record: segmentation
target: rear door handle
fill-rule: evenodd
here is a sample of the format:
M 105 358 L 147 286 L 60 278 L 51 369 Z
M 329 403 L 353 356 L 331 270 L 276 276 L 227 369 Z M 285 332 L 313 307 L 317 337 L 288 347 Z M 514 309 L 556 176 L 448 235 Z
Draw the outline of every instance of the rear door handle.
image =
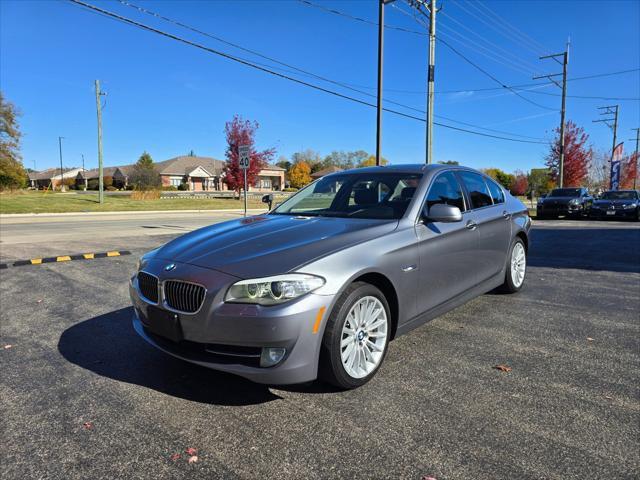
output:
M 502 215 L 505 219 L 509 219 L 511 216 L 507 211 L 503 211 Z
M 466 224 L 466 228 L 470 230 L 475 230 L 477 226 L 477 223 L 471 220 L 469 220 Z

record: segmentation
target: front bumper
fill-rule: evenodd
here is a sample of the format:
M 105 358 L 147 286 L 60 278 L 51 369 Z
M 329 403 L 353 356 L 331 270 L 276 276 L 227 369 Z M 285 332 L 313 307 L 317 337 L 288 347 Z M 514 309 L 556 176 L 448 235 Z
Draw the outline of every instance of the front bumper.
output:
M 187 280 L 198 278 L 199 283 L 209 282 L 203 306 L 194 314 L 171 312 L 177 316 L 182 339 L 176 342 L 162 336 L 145 322 L 151 309 L 167 309 L 162 305 L 152 304 L 140 294 L 136 277 L 132 278 L 129 285 L 130 295 L 135 311 L 133 322 L 134 329 L 142 338 L 155 347 L 177 358 L 206 367 L 238 375 L 258 383 L 273 384 L 293 384 L 315 380 L 317 376 L 319 354 L 324 327 L 334 296 L 308 294 L 298 299 L 281 305 L 266 307 L 255 305 L 224 303 L 222 299 L 227 286 L 237 279 L 216 271 L 187 266 Z M 276 365 L 271 367 L 260 367 L 259 356 L 261 350 L 268 347 L 282 347 L 286 349 L 285 357 Z M 161 277 L 160 272 L 151 264 L 144 269 Z
M 579 205 L 569 204 L 543 205 L 537 204 L 537 214 L 544 216 L 579 216 L 584 215 L 586 211 L 584 206 L 580 204 Z
M 608 208 L 606 209 L 596 208 L 592 207 L 589 216 L 592 218 L 597 218 L 601 219 L 610 218 L 624 218 L 628 219 L 632 218 L 636 218 L 638 214 L 636 208 L 628 209 L 623 209 L 619 208 L 613 209 Z

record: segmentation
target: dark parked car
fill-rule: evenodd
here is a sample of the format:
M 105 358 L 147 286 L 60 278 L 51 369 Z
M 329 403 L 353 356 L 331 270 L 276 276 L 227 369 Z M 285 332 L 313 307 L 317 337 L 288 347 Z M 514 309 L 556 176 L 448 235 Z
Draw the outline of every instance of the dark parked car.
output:
M 594 201 L 590 210 L 589 218 L 626 218 L 640 221 L 640 192 L 633 190 L 620 190 L 618 191 L 608 191 L 603 193 L 600 198 Z
M 556 218 L 560 216 L 579 218 L 588 215 L 593 199 L 589 194 L 587 188 L 561 188 L 553 190 L 545 197 L 539 199 L 537 205 L 537 219 Z

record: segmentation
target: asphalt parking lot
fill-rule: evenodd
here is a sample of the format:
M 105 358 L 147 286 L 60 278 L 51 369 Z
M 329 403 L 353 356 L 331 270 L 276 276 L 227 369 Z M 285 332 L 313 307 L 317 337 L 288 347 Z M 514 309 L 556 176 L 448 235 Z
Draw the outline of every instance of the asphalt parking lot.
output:
M 631 479 L 640 477 L 640 225 L 624 222 L 550 221 L 535 223 L 526 287 L 517 295 L 486 294 L 393 342 L 383 367 L 371 383 L 355 391 L 337 392 L 322 383 L 274 389 L 181 362 L 155 350 L 138 338 L 131 327 L 127 283 L 139 255 L 178 234 L 110 238 L 111 248 L 132 250 L 128 256 L 0 269 L 0 332 L 2 435 L 1 473 L 4 479 L 43 478 L 87 479 L 140 478 L 307 478 L 420 479 L 426 475 L 439 479 Z M 24 245 L 3 245 L 3 258 L 13 258 L 30 250 Z M 67 241 L 46 244 L 47 252 L 71 253 Z M 197 462 L 188 463 L 187 448 L 197 449 Z M 510 373 L 494 369 L 499 363 L 512 367 Z

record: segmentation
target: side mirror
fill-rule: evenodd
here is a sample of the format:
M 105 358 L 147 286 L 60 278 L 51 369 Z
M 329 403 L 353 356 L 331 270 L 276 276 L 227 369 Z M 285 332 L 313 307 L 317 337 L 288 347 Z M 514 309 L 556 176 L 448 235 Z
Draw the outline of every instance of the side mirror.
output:
M 434 204 L 429 208 L 425 205 L 423 213 L 424 216 L 427 221 L 434 222 L 450 223 L 462 221 L 462 214 L 459 208 L 455 206 L 444 204 Z
M 262 203 L 267 203 L 268 205 L 269 210 L 271 210 L 273 201 L 273 195 L 271 194 L 267 194 L 262 197 Z

